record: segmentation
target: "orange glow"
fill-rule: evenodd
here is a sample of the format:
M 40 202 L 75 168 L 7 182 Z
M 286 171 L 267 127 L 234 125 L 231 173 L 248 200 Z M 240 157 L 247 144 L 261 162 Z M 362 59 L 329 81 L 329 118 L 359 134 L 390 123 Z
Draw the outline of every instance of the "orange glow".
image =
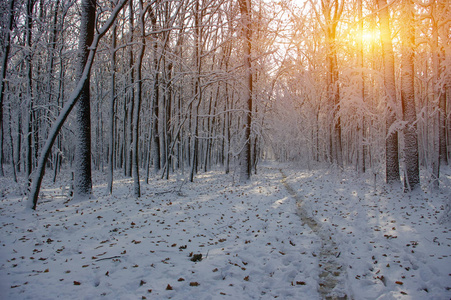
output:
M 377 33 L 374 31 L 365 31 L 360 35 L 363 43 L 366 44 L 375 43 L 378 39 L 379 38 Z

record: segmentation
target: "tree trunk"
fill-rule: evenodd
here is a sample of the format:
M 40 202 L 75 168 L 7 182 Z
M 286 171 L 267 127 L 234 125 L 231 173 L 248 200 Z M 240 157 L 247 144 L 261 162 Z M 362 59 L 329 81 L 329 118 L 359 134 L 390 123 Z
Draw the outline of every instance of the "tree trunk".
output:
M 172 142 L 171 125 L 172 98 L 172 63 L 170 62 L 167 67 L 166 71 L 165 88 L 166 91 L 165 96 L 166 101 L 165 102 L 165 128 L 166 135 L 165 140 L 165 150 L 166 154 L 165 169 L 166 173 L 165 177 L 167 181 L 169 178 L 170 169 L 172 162 L 172 147 L 170 147 Z
M 23 136 L 22 129 L 22 116 L 20 112 L 17 115 L 17 127 L 16 146 L 16 150 L 15 152 L 16 158 L 15 160 L 17 164 L 17 170 L 20 174 L 21 170 L 21 155 L 20 151 L 22 146 L 21 147 L 22 139 L 22 134 Z
M 358 159 L 357 166 L 358 172 L 363 173 L 365 172 L 365 155 L 364 146 L 365 124 L 365 117 L 363 113 L 357 125 L 357 146 Z M 362 12 L 363 0 L 358 0 L 358 8 L 359 30 L 362 36 L 359 40 L 358 63 L 360 68 L 363 70 L 364 66 L 363 57 L 363 32 L 364 34 Z M 365 80 L 364 73 L 362 70 L 360 73 L 359 87 L 359 91 L 362 103 L 365 103 Z
M 226 97 L 225 106 L 224 127 L 224 146 L 223 153 L 225 160 L 225 174 L 229 174 L 230 170 L 230 145 L 231 135 L 230 130 L 231 124 L 231 120 L 230 114 L 232 114 L 226 110 L 234 108 L 233 107 L 233 97 L 229 91 L 228 85 L 226 85 L 225 90 Z
M 396 120 L 396 109 L 397 105 L 396 100 L 395 72 L 394 65 L 394 57 L 390 26 L 390 15 L 386 0 L 378 0 L 379 15 L 381 31 L 381 39 L 384 68 L 384 80 L 387 105 L 386 120 L 386 138 L 385 142 L 386 156 L 386 182 L 389 184 L 399 183 L 400 179 L 398 155 L 398 131 L 392 127 Z
M 49 95 L 48 103 L 52 106 L 53 92 L 53 87 L 52 83 L 55 70 L 54 69 L 55 54 L 56 50 L 58 31 L 57 25 L 58 21 L 58 16 L 60 0 L 57 0 L 54 7 L 52 30 L 50 42 L 51 44 L 51 51 L 49 59 L 48 76 L 48 82 L 47 91 Z M 54 161 L 53 159 L 54 171 L 53 182 L 56 182 L 57 175 L 59 171 L 59 167 L 62 159 L 61 154 L 61 140 L 59 137 L 56 144 L 54 148 Z M 58 94 L 56 101 L 57 105 L 56 111 L 56 115 L 59 112 L 60 104 L 59 102 L 60 98 Z
M 134 109 L 133 120 L 133 142 L 132 149 L 133 153 L 132 172 L 134 180 L 134 194 L 136 198 L 141 196 L 139 176 L 139 128 L 140 112 L 142 96 L 142 65 L 143 57 L 145 49 L 145 26 L 144 22 L 145 18 L 145 12 L 143 6 L 143 0 L 139 0 L 139 7 L 140 11 L 139 16 L 139 27 L 141 36 L 137 61 L 136 68 L 136 104 Z
M 135 93 L 134 86 L 135 82 L 134 73 L 134 57 L 133 53 L 134 33 L 134 19 L 133 0 L 129 0 L 129 44 L 130 42 L 129 51 L 129 63 L 130 77 L 128 97 L 126 125 L 125 140 L 125 153 L 124 167 L 125 175 L 132 178 L 133 151 L 132 149 L 133 137 L 133 124 L 135 104 Z
M 8 110 L 9 120 L 9 135 L 11 147 L 11 162 L 13 174 L 13 179 L 16 183 L 18 182 L 17 177 L 16 165 L 14 149 L 14 145 L 12 133 L 12 116 L 10 106 Z
M 10 36 L 12 29 L 14 16 L 13 12 L 14 8 L 14 0 L 10 0 L 9 13 L 8 25 L 8 29 L 6 30 L 5 43 L 2 60 L 0 84 L 0 176 L 4 176 L 3 163 L 3 130 L 4 132 L 3 125 L 3 100 L 5 96 L 5 83 L 8 60 L 10 49 Z
M 75 140 L 76 147 L 75 150 L 75 170 L 74 194 L 75 198 L 85 198 L 90 196 L 92 192 L 91 163 L 91 131 L 90 108 L 90 79 L 86 80 L 76 105 Z M 80 81 L 89 53 L 88 47 L 92 44 L 94 36 L 96 13 L 96 0 L 83 0 L 82 3 L 81 23 L 80 28 L 78 72 L 76 80 Z M 88 73 L 88 78 L 91 76 Z
M 26 33 L 26 41 L 27 53 L 26 57 L 27 81 L 27 95 L 28 101 L 27 122 L 27 126 L 26 165 L 26 172 L 28 179 L 29 186 L 31 182 L 31 175 L 33 167 L 33 152 L 32 154 L 33 142 L 33 114 L 34 108 L 33 99 L 32 68 L 32 55 L 31 51 L 32 43 L 33 12 L 34 0 L 28 0 L 26 7 L 27 11 L 26 24 L 27 29 L 25 35 Z
M 202 54 L 202 47 L 201 49 L 202 41 L 202 21 L 203 17 L 202 12 L 199 7 L 199 0 L 196 0 L 194 7 L 194 27 L 195 25 L 194 35 L 195 43 L 194 56 L 193 58 L 195 66 L 196 74 L 193 93 L 196 100 L 193 101 L 192 108 L 191 136 L 190 145 L 190 182 L 194 182 L 194 177 L 197 172 L 198 158 L 198 151 L 199 143 L 198 139 L 199 127 L 199 117 L 198 119 L 199 110 L 202 100 L 201 80 L 200 75 L 201 77 L 202 60 L 201 62 Z
M 245 119 L 245 130 L 244 134 L 245 144 L 241 153 L 241 168 L 240 181 L 246 181 L 250 179 L 252 170 L 251 151 L 251 135 L 252 113 L 252 95 L 253 89 L 251 63 L 251 11 L 251 0 L 239 0 L 240 11 L 243 29 L 243 54 L 245 73 L 245 78 L 244 99 L 247 103 Z
M 432 139 L 431 164 L 432 170 L 432 180 L 433 186 L 437 188 L 439 185 L 440 168 L 441 158 L 441 127 L 440 129 L 442 115 L 441 108 L 441 96 L 440 94 L 441 90 L 439 85 L 440 71 L 440 64 L 438 42 L 438 29 L 436 9 L 436 1 L 432 2 L 431 7 L 432 39 L 431 47 L 432 57 L 432 66 L 433 70 L 432 83 L 433 97 L 432 104 L 435 112 L 432 118 L 432 126 L 433 130 Z
M 432 82 L 433 88 L 433 104 L 436 109 L 436 113 L 434 117 L 434 125 L 435 129 L 433 139 L 434 139 L 433 144 L 432 179 L 434 187 L 439 187 L 440 165 L 442 164 L 447 165 L 448 163 L 446 137 L 446 83 L 440 82 L 442 70 L 441 65 L 443 61 L 440 56 L 440 50 L 438 41 L 439 37 L 439 28 L 438 24 L 440 20 L 439 15 L 440 10 L 441 10 L 436 0 L 431 5 L 432 41 L 431 50 L 432 54 L 433 74 Z
M 401 29 L 402 35 L 401 39 L 402 43 L 401 90 L 401 97 L 403 113 L 403 117 L 406 124 L 404 130 L 404 142 L 405 146 L 404 150 L 406 169 L 406 176 L 405 183 L 409 190 L 413 190 L 420 185 L 418 155 L 418 139 L 417 135 L 415 99 L 414 79 L 414 45 L 415 41 L 414 38 L 415 30 L 413 22 L 413 16 L 411 0 L 403 0 L 404 27 Z
M 154 167 L 154 173 L 158 173 L 161 167 L 160 152 L 159 124 L 159 84 L 158 86 L 159 79 L 158 70 L 155 70 L 156 73 L 154 79 L 154 84 L 152 96 L 152 103 L 153 101 L 152 110 L 152 125 L 153 131 L 152 140 L 152 144 L 151 148 Z
M 446 98 L 447 83 L 445 82 L 441 88 L 439 92 L 439 154 L 440 164 L 447 165 L 449 164 L 448 157 L 447 152 L 448 154 L 448 145 L 446 135 L 447 114 L 446 112 L 448 108 Z
M 161 165 L 160 156 L 160 149 L 159 126 L 159 70 L 158 47 L 157 22 L 157 18 L 154 10 L 151 10 L 150 13 L 153 34 L 152 35 L 154 40 L 153 43 L 153 54 L 152 70 L 154 74 L 153 83 L 153 87 L 151 92 L 152 110 L 152 129 L 151 154 L 154 167 L 154 172 L 157 173 L 160 169 Z
M 115 87 L 116 83 L 115 81 L 116 71 L 116 43 L 117 25 L 116 22 L 113 26 L 112 31 L 111 57 L 111 82 L 110 109 L 110 117 L 109 140 L 109 150 L 108 157 L 109 161 L 108 170 L 108 192 L 112 195 L 113 185 L 114 158 L 115 137 L 114 139 L 115 125 L 115 103 L 116 91 Z

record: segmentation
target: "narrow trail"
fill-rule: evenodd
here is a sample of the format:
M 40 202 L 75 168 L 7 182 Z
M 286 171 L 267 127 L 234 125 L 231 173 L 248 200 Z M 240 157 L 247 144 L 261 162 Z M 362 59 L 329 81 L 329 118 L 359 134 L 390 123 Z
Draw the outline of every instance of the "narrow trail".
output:
M 322 299 L 333 300 L 343 300 L 348 299 L 345 293 L 336 292 L 342 290 L 340 278 L 344 278 L 345 268 L 338 261 L 340 253 L 336 244 L 329 233 L 312 217 L 310 217 L 305 209 L 303 200 L 291 186 L 287 182 L 287 177 L 281 169 L 278 169 L 282 175 L 282 179 L 281 181 L 291 196 L 296 200 L 297 206 L 297 213 L 301 219 L 301 221 L 309 226 L 315 234 L 321 238 L 321 251 L 319 257 L 319 267 L 321 268 L 319 276 L 320 280 L 319 281 L 318 291 Z

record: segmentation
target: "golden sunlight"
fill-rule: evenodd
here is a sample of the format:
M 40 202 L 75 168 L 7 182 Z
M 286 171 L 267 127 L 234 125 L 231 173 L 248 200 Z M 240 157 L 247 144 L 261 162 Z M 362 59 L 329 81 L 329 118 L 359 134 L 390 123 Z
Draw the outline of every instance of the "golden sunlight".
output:
M 377 33 L 373 31 L 365 31 L 360 35 L 363 43 L 366 44 L 368 44 L 376 42 L 378 39 L 379 38 Z

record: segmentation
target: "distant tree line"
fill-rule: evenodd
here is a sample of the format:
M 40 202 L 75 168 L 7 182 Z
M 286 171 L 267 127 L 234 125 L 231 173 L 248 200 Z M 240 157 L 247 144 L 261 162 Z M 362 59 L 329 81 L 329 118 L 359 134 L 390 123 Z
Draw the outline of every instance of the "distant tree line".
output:
M 141 178 L 147 183 L 153 175 L 168 179 L 174 172 L 182 172 L 193 182 L 197 174 L 221 165 L 226 173 L 237 171 L 241 180 L 248 180 L 260 160 L 266 158 L 282 161 L 327 162 L 342 168 L 352 166 L 359 172 L 371 172 L 385 176 L 387 183 L 394 184 L 403 181 L 408 190 L 420 185 L 419 169 L 423 167 L 432 186 L 439 186 L 440 166 L 448 163 L 450 155 L 450 83 L 451 48 L 449 40 L 451 10 L 446 0 L 351 0 L 264 1 L 260 0 L 111 0 L 9 0 L 0 3 L 1 55 L 0 108 L 0 175 L 29 178 L 30 202 L 35 208 L 44 172 L 56 180 L 63 165 L 74 169 L 75 197 L 89 197 L 92 188 L 91 169 L 105 171 L 109 191 L 113 192 L 114 170 L 134 178 L 134 193 L 139 198 Z

